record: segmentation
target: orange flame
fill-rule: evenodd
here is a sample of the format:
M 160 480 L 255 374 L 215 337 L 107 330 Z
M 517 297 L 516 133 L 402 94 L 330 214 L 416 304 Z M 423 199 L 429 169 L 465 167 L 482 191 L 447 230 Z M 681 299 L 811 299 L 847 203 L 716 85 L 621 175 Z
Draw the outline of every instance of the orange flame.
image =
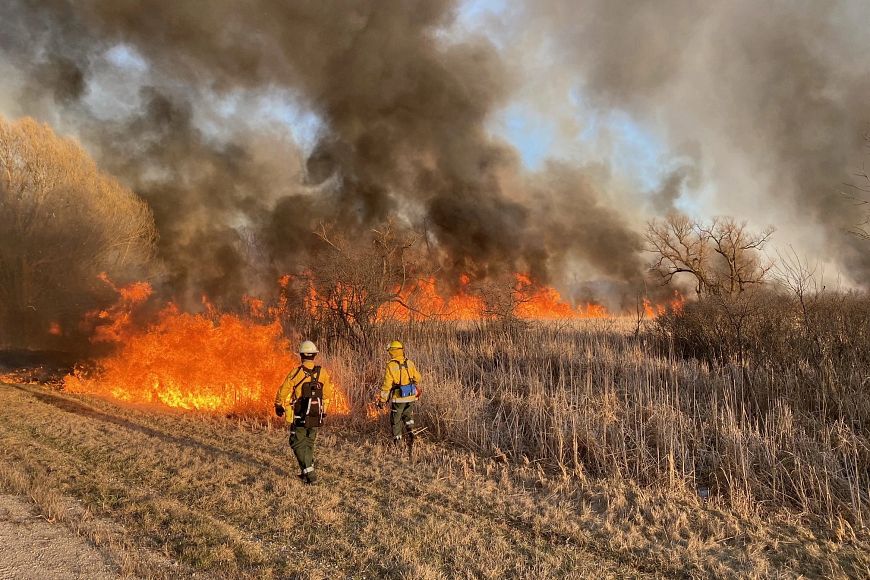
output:
M 517 284 L 515 288 L 515 292 L 518 303 L 515 313 L 521 318 L 549 320 L 591 318 L 604 318 L 609 316 L 607 309 L 602 305 L 590 303 L 573 307 L 562 299 L 561 295 L 555 288 L 547 286 L 536 287 L 529 276 L 522 274 L 515 274 Z
M 84 326 L 94 329 L 90 341 L 96 343 L 108 343 L 119 342 L 130 333 L 133 323 L 132 315 L 136 307 L 144 303 L 152 295 L 152 287 L 146 282 L 136 282 L 127 286 L 121 287 L 116 286 L 109 278 L 105 271 L 97 277 L 103 282 L 109 286 L 118 294 L 119 298 L 115 305 L 108 309 L 88 312 L 85 316 Z
M 655 318 L 668 312 L 669 308 L 673 312 L 678 314 L 682 312 L 686 300 L 676 289 L 673 294 L 673 298 L 666 304 L 659 304 L 655 305 L 647 298 L 643 298 L 643 307 L 645 316 L 649 318 Z
M 670 308 L 677 314 L 682 313 L 686 300 L 684 296 L 675 290 L 673 294 L 673 298 L 669 303 Z
M 452 296 L 445 298 L 438 291 L 435 277 L 430 277 L 419 281 L 408 290 L 400 294 L 401 303 L 394 302 L 384 305 L 380 310 L 378 318 L 382 320 L 392 319 L 402 321 L 431 319 L 448 320 L 477 320 L 485 317 L 485 303 L 480 297 L 466 293 L 465 287 L 469 281 L 467 276 L 462 276 L 460 280 L 460 290 Z
M 461 275 L 459 292 L 446 298 L 438 292 L 436 280 L 430 277 L 419 281 L 407 291 L 400 294 L 400 301 L 383 306 L 378 317 L 382 320 L 420 320 L 429 318 L 443 320 L 481 320 L 489 317 L 487 306 L 482 297 L 469 293 L 466 289 L 470 281 L 468 275 Z M 542 320 L 579 319 L 584 318 L 604 318 L 610 315 L 604 306 L 593 303 L 583 304 L 575 307 L 563 300 L 559 292 L 553 287 L 536 285 L 527 274 L 516 273 L 516 282 L 513 290 L 515 303 L 514 314 L 520 318 Z
M 135 323 L 134 314 L 152 295 L 151 286 L 143 281 L 119 288 L 104 273 L 99 278 L 118 293 L 118 302 L 109 309 L 87 313 L 85 321 L 93 330 L 91 341 L 117 344 L 115 353 L 98 361 L 94 374 L 79 368 L 63 380 L 68 391 L 95 394 L 137 403 L 154 403 L 176 408 L 223 412 L 263 412 L 270 409 L 276 389 L 287 373 L 298 364 L 283 333 L 279 318 L 287 309 L 287 288 L 293 278 L 284 275 L 279 282 L 282 289 L 276 306 L 270 306 L 258 298 L 249 296 L 242 298 L 248 314 L 241 316 L 221 312 L 203 296 L 204 312 L 199 314 L 184 313 L 171 303 L 165 306 L 150 325 L 140 329 Z M 439 292 L 434 277 L 422 280 L 400 295 L 401 303 L 386 304 L 380 311 L 380 319 L 419 320 L 432 318 L 446 320 L 481 320 L 489 316 L 483 299 L 467 290 L 470 278 L 462 276 L 456 293 L 446 297 Z M 564 300 L 555 288 L 535 284 L 529 276 L 517 273 L 514 287 L 515 313 L 518 317 L 543 320 L 601 318 L 611 316 L 603 305 L 591 303 L 574 306 Z M 645 312 L 650 318 L 663 314 L 669 308 L 679 313 L 686 300 L 676 292 L 667 307 L 643 301 Z M 329 412 L 336 414 L 348 413 L 349 409 L 347 398 L 339 390 Z M 306 294 L 306 306 L 309 310 L 324 302 L 311 285 Z M 336 296 L 347 296 L 347 292 L 337 292 Z
M 60 336 L 62 333 L 62 327 L 58 322 L 54 321 L 50 323 L 48 331 L 50 335 L 56 336 Z
M 202 314 L 181 313 L 171 302 L 162 310 L 152 324 L 141 330 L 131 326 L 132 310 L 150 295 L 150 287 L 138 283 L 117 289 L 120 302 L 100 315 L 110 323 L 96 328 L 95 339 L 118 343 L 118 350 L 112 355 L 97 361 L 98 372 L 92 374 L 79 369 L 64 378 L 65 387 L 69 392 L 96 394 L 134 403 L 153 403 L 181 409 L 223 412 L 263 412 L 270 409 L 277 389 L 288 372 L 299 364 L 295 356 L 290 355 L 290 346 L 277 319 L 267 323 L 231 314 L 220 313 L 205 300 L 206 312 Z M 333 414 L 345 414 L 349 409 L 347 399 L 339 391 L 329 410 Z M 247 303 L 253 314 L 262 313 L 262 302 L 250 298 Z

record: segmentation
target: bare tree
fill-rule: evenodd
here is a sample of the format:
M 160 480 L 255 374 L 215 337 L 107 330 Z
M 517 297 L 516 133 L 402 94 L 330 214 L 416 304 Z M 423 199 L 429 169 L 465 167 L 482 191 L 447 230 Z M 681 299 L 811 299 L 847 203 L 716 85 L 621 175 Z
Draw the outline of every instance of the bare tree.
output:
M 860 170 L 856 171 L 854 175 L 856 179 L 853 183 L 844 183 L 845 190 L 841 192 L 847 200 L 860 210 L 857 212 L 863 216 L 849 231 L 856 236 L 862 239 L 870 241 L 870 177 L 865 162 Z M 870 152 L 870 131 L 865 136 L 865 148 Z
M 647 249 L 657 256 L 651 268 L 659 273 L 664 284 L 671 284 L 677 274 L 686 274 L 694 278 L 696 292 L 699 296 L 706 292 L 711 283 L 708 271 L 710 249 L 705 236 L 687 216 L 677 213 L 673 213 L 663 220 L 654 220 L 648 223 L 646 238 L 648 245 Z
M 816 362 L 821 360 L 822 352 L 822 342 L 813 316 L 823 295 L 825 287 L 817 274 L 818 264 L 812 264 L 806 259 L 802 259 L 792 247 L 789 254 L 778 254 L 779 260 L 775 270 L 776 281 L 788 292 L 796 298 L 800 311 L 801 325 L 814 350 L 810 362 Z
M 345 339 L 358 347 L 370 348 L 374 324 L 390 317 L 391 311 L 385 307 L 391 304 L 409 311 L 416 309 L 405 301 L 409 289 L 421 274 L 418 261 L 409 258 L 418 238 L 414 233 L 399 230 L 392 222 L 388 222 L 384 227 L 370 230 L 371 238 L 364 243 L 352 242 L 322 223 L 315 233 L 321 243 L 303 277 L 311 291 L 307 297 L 308 313 L 315 327 Z
M 705 236 L 720 260 L 713 262 L 715 288 L 720 292 L 731 294 L 744 291 L 749 286 L 761 283 L 772 267 L 772 262 L 763 262 L 760 252 L 770 239 L 775 230 L 771 225 L 759 233 L 748 232 L 746 221 L 738 223 L 732 218 L 714 218 L 711 224 L 705 226 L 700 224 L 696 226 Z
M 692 278 L 698 296 L 714 294 L 731 294 L 743 292 L 750 286 L 762 283 L 773 264 L 762 260 L 761 251 L 770 239 L 775 229 L 769 227 L 759 233 L 749 231 L 746 222 L 738 222 L 731 218 L 714 218 L 709 224 L 695 221 L 682 214 L 674 213 L 661 220 L 654 220 L 648 223 L 646 234 L 647 248 L 655 257 L 651 268 L 661 276 L 663 284 L 671 284 L 676 276 L 684 274 Z
M 849 228 L 848 232 L 859 238 L 870 241 L 870 199 L 865 199 L 860 196 L 863 194 L 870 194 L 870 185 L 866 186 L 853 184 L 846 184 L 850 187 L 850 191 L 843 192 L 847 200 L 858 209 L 857 213 L 862 214 L 862 218 Z M 870 177 L 865 173 L 859 174 L 868 180 L 868 184 L 870 184 Z
M 73 328 L 86 309 L 92 306 L 100 289 L 95 279 L 101 271 L 119 277 L 142 274 L 155 252 L 156 231 L 150 210 L 143 200 L 109 176 L 101 173 L 85 151 L 74 141 L 59 137 L 48 127 L 28 118 L 10 123 L 0 116 L 0 329 L 5 329 L 5 339 L 21 346 L 32 346 L 48 334 L 51 323 Z

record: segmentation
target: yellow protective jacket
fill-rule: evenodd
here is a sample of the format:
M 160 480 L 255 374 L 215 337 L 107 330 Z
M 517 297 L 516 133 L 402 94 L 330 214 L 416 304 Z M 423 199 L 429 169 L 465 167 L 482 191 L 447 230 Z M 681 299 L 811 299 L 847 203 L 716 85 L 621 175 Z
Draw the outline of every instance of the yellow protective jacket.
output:
M 304 361 L 301 365 L 288 374 L 276 393 L 275 404 L 285 408 L 285 419 L 288 424 L 294 422 L 293 404 L 302 394 L 302 385 L 308 381 L 307 375 L 301 370 L 303 366 L 308 369 L 312 369 L 316 366 L 313 361 Z M 328 372 L 325 368 L 321 367 L 318 381 L 323 384 L 323 399 L 322 406 L 324 414 L 329 411 L 330 403 L 334 396 L 334 385 Z
M 385 375 L 380 394 L 380 400 L 385 403 L 389 400 L 397 403 L 417 401 L 418 396 L 402 397 L 394 397 L 390 399 L 390 393 L 395 386 L 402 385 L 406 385 L 412 383 L 419 384 L 421 376 L 413 361 L 402 356 L 399 356 L 389 361 L 386 366 Z M 403 365 L 407 360 L 407 368 Z

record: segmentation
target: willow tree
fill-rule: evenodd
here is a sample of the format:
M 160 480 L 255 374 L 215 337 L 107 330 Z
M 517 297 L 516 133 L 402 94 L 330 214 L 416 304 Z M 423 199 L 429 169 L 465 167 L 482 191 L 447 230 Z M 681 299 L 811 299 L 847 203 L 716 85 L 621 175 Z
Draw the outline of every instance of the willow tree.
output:
M 84 311 L 99 304 L 98 294 L 102 289 L 96 277 L 102 272 L 121 278 L 144 275 L 154 256 L 157 235 L 152 214 L 147 204 L 115 179 L 101 172 L 87 153 L 74 140 L 58 136 L 48 126 L 27 118 L 12 122 L 0 117 L 0 342 L 19 347 L 43 346 L 57 340 L 51 335 L 67 335 L 75 329 Z

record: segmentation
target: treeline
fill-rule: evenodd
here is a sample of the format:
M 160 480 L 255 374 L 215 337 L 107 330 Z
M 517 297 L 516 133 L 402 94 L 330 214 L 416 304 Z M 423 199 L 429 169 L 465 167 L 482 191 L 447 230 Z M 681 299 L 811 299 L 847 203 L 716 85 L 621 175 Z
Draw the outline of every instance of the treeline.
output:
M 151 211 L 145 202 L 113 178 L 99 171 L 92 159 L 75 141 L 57 136 L 48 126 L 27 118 L 12 123 L 0 116 L 0 346 L 20 348 L 68 348 L 82 343 L 77 328 L 85 312 L 114 299 L 113 292 L 97 279 L 102 271 L 117 279 L 145 277 L 152 263 L 157 235 Z

